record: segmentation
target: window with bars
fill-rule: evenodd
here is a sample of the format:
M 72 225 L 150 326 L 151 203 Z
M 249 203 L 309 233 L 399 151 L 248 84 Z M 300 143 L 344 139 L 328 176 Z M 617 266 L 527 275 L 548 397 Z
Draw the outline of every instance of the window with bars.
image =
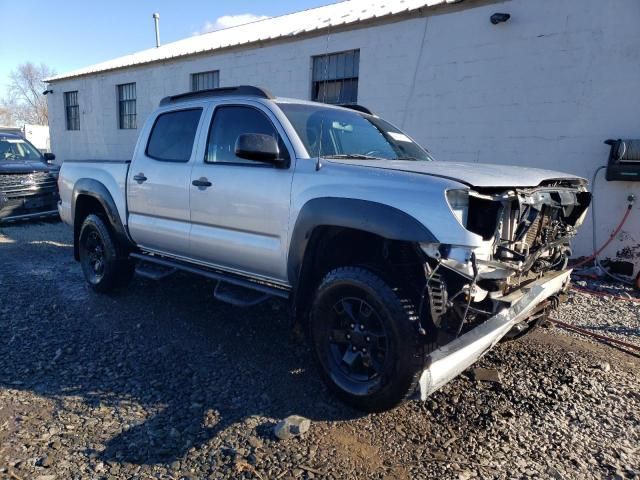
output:
M 117 86 L 118 90 L 119 110 L 119 129 L 137 129 L 136 116 L 136 83 L 129 83 L 127 84 L 122 84 Z
M 195 92 L 196 91 L 217 88 L 219 87 L 219 71 L 209 71 L 191 74 L 191 90 Z
M 78 103 L 78 91 L 72 91 L 68 92 L 64 92 L 65 115 L 66 117 L 66 130 L 80 130 L 79 106 Z
M 359 60 L 360 54 L 359 50 L 352 50 L 343 52 L 313 57 L 312 92 L 312 100 L 332 104 L 357 104 L 359 68 Z

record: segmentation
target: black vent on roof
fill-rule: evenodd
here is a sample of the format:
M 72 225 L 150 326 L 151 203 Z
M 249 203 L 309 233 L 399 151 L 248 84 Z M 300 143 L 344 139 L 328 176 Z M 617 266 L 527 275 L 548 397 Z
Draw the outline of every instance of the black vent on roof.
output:
M 218 88 L 202 90 L 194 92 L 190 92 L 166 97 L 161 100 L 160 105 L 166 105 L 175 102 L 185 100 L 204 98 L 227 96 L 251 96 L 268 99 L 272 99 L 274 98 L 270 92 L 265 89 L 259 87 L 243 85 L 243 86 Z

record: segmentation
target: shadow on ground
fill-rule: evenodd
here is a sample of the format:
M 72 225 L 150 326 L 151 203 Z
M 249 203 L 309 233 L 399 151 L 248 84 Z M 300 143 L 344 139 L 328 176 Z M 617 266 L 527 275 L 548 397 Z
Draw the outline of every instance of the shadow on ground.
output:
M 0 387 L 29 390 L 57 401 L 60 410 L 66 410 L 67 399 L 79 397 L 81 401 L 75 413 L 101 419 L 97 428 L 105 448 L 98 451 L 86 450 L 103 460 L 141 464 L 166 463 L 183 456 L 187 450 L 207 442 L 232 425 L 254 416 L 278 419 L 294 413 L 316 420 L 339 420 L 357 417 L 358 413 L 335 401 L 320 383 L 306 347 L 291 340 L 289 317 L 284 304 L 266 303 L 251 309 L 239 309 L 214 301 L 212 282 L 192 276 L 178 274 L 159 283 L 135 279 L 127 290 L 108 296 L 92 293 L 85 285 L 78 265 L 73 261 L 70 239 L 51 242 L 44 229 L 16 226 L 0 230 L 0 310 Z M 256 430 L 264 436 L 271 436 L 269 420 Z M 137 404 L 141 410 L 131 414 L 131 404 Z

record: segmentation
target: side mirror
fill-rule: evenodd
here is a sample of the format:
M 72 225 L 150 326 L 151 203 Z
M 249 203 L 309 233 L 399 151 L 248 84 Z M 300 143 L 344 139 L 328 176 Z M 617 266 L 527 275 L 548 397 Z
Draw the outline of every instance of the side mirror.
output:
M 43 154 L 43 156 L 44 160 L 48 163 L 51 163 L 56 158 L 54 154 L 52 153 L 47 152 Z
M 277 140 L 271 135 L 252 133 L 238 135 L 235 147 L 235 155 L 244 159 L 275 164 L 281 164 L 285 160 L 280 158 L 280 154 Z

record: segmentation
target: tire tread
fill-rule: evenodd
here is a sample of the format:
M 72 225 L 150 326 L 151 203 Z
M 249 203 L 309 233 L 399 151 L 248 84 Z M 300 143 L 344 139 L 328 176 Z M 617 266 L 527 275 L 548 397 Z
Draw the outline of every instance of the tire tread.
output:
M 436 345 L 432 343 L 425 343 L 420 337 L 417 324 L 419 317 L 414 302 L 399 289 L 391 286 L 378 275 L 362 267 L 356 266 L 343 266 L 335 269 L 326 274 L 317 289 L 314 298 L 314 302 L 329 286 L 338 281 L 348 280 L 365 285 L 376 293 L 380 301 L 387 308 L 394 320 L 407 323 L 401 329 L 408 329 L 413 339 L 411 369 L 411 375 L 406 389 L 394 398 L 384 398 L 378 401 L 374 400 L 370 402 L 362 401 L 351 401 L 343 394 L 337 393 L 357 408 L 371 412 L 377 412 L 391 409 L 405 401 L 413 395 L 417 387 L 426 356 Z M 323 378 L 334 391 L 338 388 L 332 386 L 323 373 Z M 313 316 L 313 305 L 311 311 Z

